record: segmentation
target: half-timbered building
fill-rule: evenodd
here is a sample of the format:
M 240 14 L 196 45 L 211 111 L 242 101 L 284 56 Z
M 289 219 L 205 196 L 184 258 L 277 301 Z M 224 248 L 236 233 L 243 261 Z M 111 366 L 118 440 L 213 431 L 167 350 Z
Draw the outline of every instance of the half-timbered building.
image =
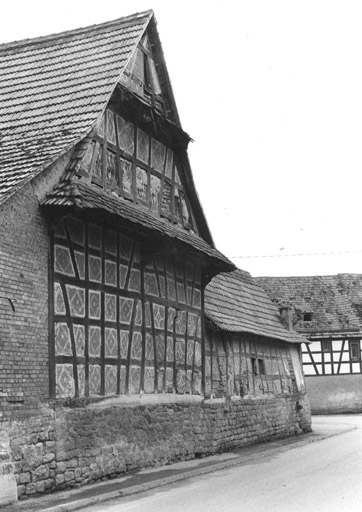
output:
M 362 373 L 361 350 L 362 328 L 362 276 L 354 274 L 339 274 L 330 276 L 276 277 L 257 278 L 257 282 L 268 292 L 271 299 L 280 305 L 290 304 L 291 308 L 293 328 L 311 342 L 302 345 L 303 366 L 312 412 L 321 413 L 362 412 Z
M 234 375 L 235 388 L 221 386 L 221 349 L 214 335 L 205 335 L 205 288 L 215 275 L 234 270 L 234 265 L 215 248 L 194 184 L 187 154 L 190 139 L 180 123 L 152 10 L 107 23 L 40 38 L 0 45 L 0 349 L 1 357 L 0 396 L 1 440 L 2 444 L 0 502 L 81 484 L 144 467 L 222 450 L 228 438 L 228 447 L 309 429 L 308 410 L 296 412 L 304 393 L 297 385 L 291 335 L 284 329 L 275 353 L 265 356 L 263 371 L 259 349 L 245 348 L 249 366 L 258 364 L 266 396 L 283 411 L 278 426 L 265 420 L 262 428 L 255 429 L 255 418 L 271 416 L 266 403 L 254 399 L 261 389 L 255 373 L 248 369 L 249 385 Z M 218 322 L 211 308 L 210 325 L 219 330 Z M 248 395 L 248 408 L 241 400 Z
M 239 269 L 228 273 L 222 273 L 215 277 L 207 287 L 205 293 L 205 308 L 207 321 L 206 334 L 206 353 L 210 355 L 210 370 L 209 374 L 211 393 L 215 396 L 223 396 L 227 394 L 241 396 L 264 396 L 297 395 L 301 405 L 305 391 L 305 385 L 300 362 L 301 355 L 300 350 L 304 339 L 295 332 L 286 328 L 283 324 L 279 311 L 266 294 L 248 272 Z

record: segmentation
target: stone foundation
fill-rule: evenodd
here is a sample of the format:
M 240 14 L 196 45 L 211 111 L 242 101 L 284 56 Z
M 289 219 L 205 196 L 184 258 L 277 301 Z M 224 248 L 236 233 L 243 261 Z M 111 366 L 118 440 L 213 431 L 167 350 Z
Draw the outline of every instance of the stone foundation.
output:
M 216 453 L 245 445 L 294 435 L 309 431 L 311 427 L 309 404 L 300 393 L 286 396 L 278 397 L 209 400 L 204 401 L 191 398 L 186 402 L 155 403 L 155 396 L 149 404 L 141 405 L 118 403 L 76 405 L 50 410 L 39 418 L 3 424 L 2 429 L 9 435 L 13 468 L 17 482 L 19 497 L 26 497 L 52 491 L 83 485 L 90 482 L 119 475 L 150 466 L 156 466 Z

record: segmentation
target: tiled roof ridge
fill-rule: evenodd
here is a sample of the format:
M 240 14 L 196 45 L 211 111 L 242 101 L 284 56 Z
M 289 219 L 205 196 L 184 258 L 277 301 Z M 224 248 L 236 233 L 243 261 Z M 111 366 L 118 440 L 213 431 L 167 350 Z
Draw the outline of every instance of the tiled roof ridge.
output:
M 362 273 L 350 273 L 346 272 L 344 273 L 331 274 L 321 275 L 315 275 L 299 276 L 295 275 L 283 276 L 269 276 L 265 275 L 263 276 L 255 276 L 254 279 L 287 279 L 301 279 L 322 278 L 334 278 L 340 276 L 358 276 L 362 277 Z
M 142 12 L 101 23 L 64 31 L 62 32 L 49 34 L 45 36 L 41 36 L 33 38 L 29 38 L 0 44 L 0 52 L 4 52 L 14 50 L 28 46 L 49 42 L 53 40 L 59 41 L 59 39 L 68 38 L 71 36 L 80 36 L 97 29 L 110 29 L 119 24 L 124 26 L 128 23 L 131 25 L 135 24 L 141 20 L 147 18 L 151 19 L 154 14 L 153 10 L 151 9 Z

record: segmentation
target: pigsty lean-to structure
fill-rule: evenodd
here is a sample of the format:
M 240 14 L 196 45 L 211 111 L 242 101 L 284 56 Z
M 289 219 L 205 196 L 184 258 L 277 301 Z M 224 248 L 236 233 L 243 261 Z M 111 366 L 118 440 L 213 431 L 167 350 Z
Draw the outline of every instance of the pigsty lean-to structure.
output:
M 205 288 L 221 271 L 225 275 L 236 267 L 215 248 L 194 184 L 186 150 L 190 139 L 181 127 L 152 10 L 104 24 L 0 46 L 0 341 L 1 345 L 0 406 L 1 422 L 0 503 L 81 484 L 144 467 L 214 452 L 226 448 L 310 429 L 310 420 L 305 393 L 297 378 L 299 360 L 294 353 L 299 342 L 282 326 L 275 311 L 273 323 L 280 323 L 275 348 L 266 339 L 271 332 L 257 332 L 251 346 L 235 341 L 232 354 L 239 354 L 239 366 L 230 367 L 229 349 L 219 339 L 224 328 L 211 302 L 206 326 Z M 215 283 L 219 297 L 228 279 Z

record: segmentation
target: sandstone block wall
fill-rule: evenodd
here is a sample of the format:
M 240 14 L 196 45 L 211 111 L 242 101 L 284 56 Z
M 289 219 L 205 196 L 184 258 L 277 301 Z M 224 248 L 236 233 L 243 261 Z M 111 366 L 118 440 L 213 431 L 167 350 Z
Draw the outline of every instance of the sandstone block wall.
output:
M 241 446 L 302 433 L 310 430 L 310 412 L 303 394 L 259 399 L 213 400 L 196 403 L 171 403 L 159 405 L 135 406 L 89 406 L 65 408 L 45 414 L 41 417 L 12 423 L 7 426 L 11 442 L 11 450 L 19 497 L 26 497 L 42 493 L 81 485 L 104 478 L 114 477 L 130 471 L 210 454 Z

